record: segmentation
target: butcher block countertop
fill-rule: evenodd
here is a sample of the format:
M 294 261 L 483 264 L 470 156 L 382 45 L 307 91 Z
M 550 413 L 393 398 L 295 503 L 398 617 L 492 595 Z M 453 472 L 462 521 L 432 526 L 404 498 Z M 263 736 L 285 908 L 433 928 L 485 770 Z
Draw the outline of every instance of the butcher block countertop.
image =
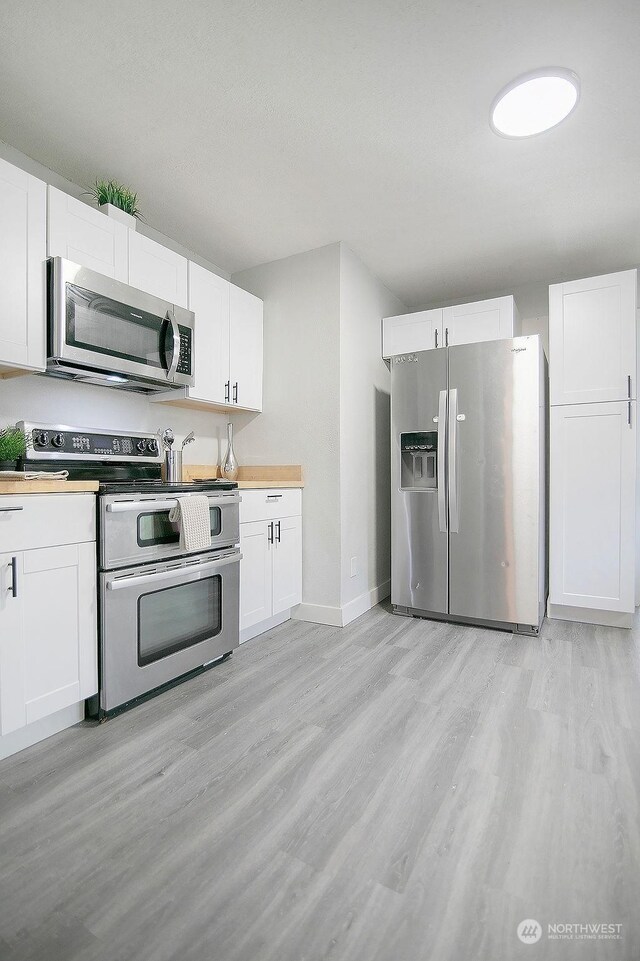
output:
M 0 480 L 0 495 L 15 494 L 58 493 L 74 493 L 85 492 L 90 493 L 97 492 L 99 485 L 97 481 L 83 481 L 49 480 L 44 479 L 28 481 L 12 480 Z
M 304 488 L 302 469 L 300 465 L 267 465 L 261 466 L 239 467 L 237 482 L 239 489 Z M 183 465 L 183 480 L 190 480 L 208 479 L 221 476 L 219 467 L 215 465 Z

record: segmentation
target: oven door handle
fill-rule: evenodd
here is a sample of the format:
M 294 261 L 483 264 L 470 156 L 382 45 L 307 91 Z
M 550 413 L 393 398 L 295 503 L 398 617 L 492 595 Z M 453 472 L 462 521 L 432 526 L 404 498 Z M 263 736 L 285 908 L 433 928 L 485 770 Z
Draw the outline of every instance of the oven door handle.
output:
M 167 499 L 165 500 L 137 501 L 120 501 L 107 504 L 105 509 L 109 513 L 121 513 L 138 512 L 142 510 L 148 512 L 169 510 L 177 505 L 177 499 Z M 213 507 L 218 506 L 222 507 L 240 502 L 240 495 L 223 495 L 208 496 L 209 504 Z M 188 493 L 184 496 L 190 496 Z
M 237 552 L 219 560 L 201 563 L 152 574 L 143 574 L 124 577 L 116 577 L 106 582 L 106 590 L 117 590 L 170 580 L 178 580 L 186 574 L 205 572 L 239 562 L 242 558 L 242 554 Z

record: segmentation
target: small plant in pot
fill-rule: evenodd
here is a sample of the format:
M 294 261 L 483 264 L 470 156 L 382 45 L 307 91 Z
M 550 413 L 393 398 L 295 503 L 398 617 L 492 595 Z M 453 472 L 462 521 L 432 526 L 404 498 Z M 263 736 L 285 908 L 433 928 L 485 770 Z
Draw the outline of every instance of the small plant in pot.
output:
M 0 429 L 0 471 L 4 471 L 8 470 L 13 471 L 22 469 L 22 460 L 29 444 L 30 439 L 21 429 L 14 425 L 10 425 Z
M 142 219 L 137 195 L 127 187 L 114 180 L 97 179 L 88 192 L 98 205 L 107 215 L 124 223 L 132 229 L 136 228 L 136 219 Z

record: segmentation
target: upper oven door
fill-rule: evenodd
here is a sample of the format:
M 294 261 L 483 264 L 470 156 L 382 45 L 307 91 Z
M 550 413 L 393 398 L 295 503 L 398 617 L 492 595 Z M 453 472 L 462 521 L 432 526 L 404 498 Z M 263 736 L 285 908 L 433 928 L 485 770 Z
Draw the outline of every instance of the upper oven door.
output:
M 151 494 L 135 496 L 130 494 L 103 495 L 100 499 L 100 562 L 101 568 L 106 570 L 181 556 L 178 524 L 169 521 L 169 512 L 176 502 L 175 498 Z M 211 526 L 211 546 L 208 550 L 234 546 L 239 540 L 239 508 L 240 496 L 237 492 L 219 492 L 208 495 Z M 191 495 L 180 493 L 181 497 Z
M 60 258 L 49 260 L 49 359 L 117 374 L 132 375 L 170 384 L 194 385 L 194 314 L 122 283 Z

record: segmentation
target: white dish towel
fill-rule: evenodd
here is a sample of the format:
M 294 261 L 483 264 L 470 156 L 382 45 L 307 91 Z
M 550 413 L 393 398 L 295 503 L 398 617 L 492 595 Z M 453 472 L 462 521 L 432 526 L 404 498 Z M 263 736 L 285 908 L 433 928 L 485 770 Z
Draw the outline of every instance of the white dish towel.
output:
M 207 496 L 191 495 L 178 499 L 175 507 L 171 508 L 169 515 L 169 521 L 179 523 L 181 549 L 188 552 L 207 549 L 211 547 L 211 536 L 209 502 Z

